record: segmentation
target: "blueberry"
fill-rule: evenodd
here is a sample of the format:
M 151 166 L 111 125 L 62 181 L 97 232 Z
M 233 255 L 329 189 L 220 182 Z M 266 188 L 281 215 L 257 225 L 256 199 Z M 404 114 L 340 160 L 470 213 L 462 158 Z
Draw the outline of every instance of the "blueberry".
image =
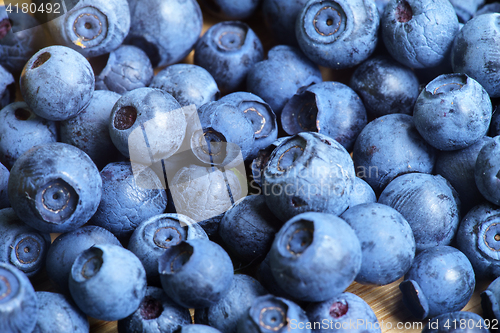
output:
M 460 23 L 465 23 L 472 18 L 479 8 L 483 6 L 486 0 L 450 0 L 450 2 L 453 6 L 456 12 L 458 18 Z
M 186 122 L 184 113 L 179 103 L 170 95 L 162 90 L 150 88 L 138 88 L 123 95 L 114 105 L 109 122 L 109 129 L 112 141 L 121 153 L 135 162 L 149 164 L 169 157 L 177 151 L 185 137 Z
M 473 17 L 475 17 L 479 15 L 491 13 L 499 13 L 500 11 L 500 2 L 494 2 L 486 4 L 480 8 L 475 12 Z
M 2 109 L 10 103 L 14 102 L 16 89 L 14 78 L 12 74 L 8 71 L 0 64 L 0 109 Z M 0 23 L 1 25 L 1 20 Z
M 115 162 L 109 164 L 101 171 L 102 187 L 102 196 L 97 210 L 90 220 L 92 224 L 100 226 L 107 229 L 120 239 L 124 240 L 130 237 L 134 230 L 141 222 L 154 216 L 163 213 L 167 204 L 167 196 L 157 175 L 150 169 L 145 169 L 140 172 L 133 169 L 131 163 L 127 162 Z M 153 184 L 149 189 L 142 186 L 144 183 Z
M 427 144 L 417 131 L 411 116 L 403 114 L 390 114 L 371 121 L 362 131 L 356 141 L 353 151 L 353 161 L 356 168 L 356 175 L 364 180 L 373 188 L 376 193 L 380 193 L 391 180 L 402 174 L 410 172 L 419 172 L 428 173 L 432 172 L 436 158 L 434 148 Z
M 300 323 L 304 323 L 308 321 L 306 314 L 298 305 L 291 301 L 286 299 L 268 295 L 259 297 L 254 300 L 251 306 L 239 320 L 237 328 L 237 333 L 264 333 L 272 331 L 278 333 L 292 332 L 311 333 L 310 329 L 303 327 L 298 328 Z
M 476 205 L 485 200 L 477 188 L 474 175 L 474 171 L 478 155 L 481 149 L 485 144 L 490 142 L 493 139 L 485 136 L 471 146 L 460 150 L 450 151 L 440 151 L 437 156 L 434 172 L 446 178 L 457 192 L 461 202 L 461 210 L 464 214 Z
M 427 323 L 422 332 L 423 333 L 438 333 L 442 332 L 465 333 L 486 333 L 490 332 L 487 327 L 489 326 L 481 316 L 473 312 L 461 311 L 456 311 L 440 315 L 433 318 Z
M 12 208 L 0 209 L 0 243 L 2 247 L 0 255 L 0 262 L 8 263 L 14 266 L 30 277 L 38 273 L 44 266 L 46 257 L 51 241 L 49 234 L 40 232 L 24 224 L 17 216 Z
M 270 258 L 269 251 L 264 260 L 260 263 L 256 273 L 256 276 L 258 280 L 269 293 L 278 297 L 281 297 L 296 303 L 300 303 L 303 302 L 294 297 L 293 294 L 289 294 L 282 289 L 274 277 L 270 265 Z
M 364 333 L 381 333 L 381 326 L 375 314 L 369 305 L 361 298 L 354 294 L 345 292 L 335 297 L 319 303 L 311 303 L 307 306 L 306 311 L 309 320 L 312 325 L 316 325 L 311 330 L 311 332 L 318 332 L 331 333 L 335 332 Z M 353 328 L 354 321 L 356 324 Z
M 226 252 L 217 244 L 206 239 L 192 239 L 180 243 L 165 250 L 164 254 L 159 258 L 159 270 L 162 286 L 168 296 L 178 304 L 187 308 L 204 308 L 215 304 L 229 292 L 233 279 L 233 266 L 231 260 Z
M 33 112 L 39 116 L 51 120 L 64 120 L 75 116 L 88 105 L 94 91 L 95 81 L 93 71 L 88 61 L 79 53 L 65 46 L 51 46 L 38 51 L 26 64 L 20 77 L 20 87 L 23 98 Z
M 421 320 L 427 317 L 434 317 L 446 313 L 461 310 L 467 303 L 470 299 L 474 291 L 475 283 L 475 278 L 473 269 L 468 259 L 463 253 L 456 249 L 449 246 L 437 246 L 425 250 L 421 252 L 416 256 L 411 268 L 405 276 L 405 280 L 401 283 L 399 287 L 403 295 L 403 302 L 416 318 Z
M 317 65 L 312 62 L 297 48 L 283 45 L 279 45 L 272 48 L 268 53 L 268 59 L 255 64 L 248 73 L 247 80 L 247 90 L 257 95 L 269 104 L 278 117 L 286 103 L 301 87 L 306 87 L 312 84 L 322 82 L 321 73 Z
M 112 233 L 105 229 L 97 226 L 87 225 L 70 232 L 59 235 L 54 241 L 47 252 L 46 263 L 46 270 L 49 278 L 60 292 L 69 294 L 69 287 L 68 283 L 71 272 L 71 268 L 77 256 L 84 251 L 96 245 L 107 244 L 111 244 L 121 246 L 120 242 Z
M 191 137 L 191 148 L 194 154 L 205 164 L 225 165 L 231 165 L 231 162 L 237 163 L 237 156 L 240 152 L 244 160 L 251 159 L 256 153 L 254 148 L 255 137 L 254 118 L 245 114 L 240 108 L 222 100 L 205 104 L 198 111 L 201 127 L 194 132 Z M 200 144 L 206 142 L 210 147 Z
M 377 7 L 379 13 L 379 17 L 381 17 L 383 15 L 385 8 L 390 1 L 391 0 L 375 0 L 375 3 Z
M 434 175 L 418 173 L 409 173 L 398 177 L 389 183 L 380 196 L 378 202 L 390 206 L 395 209 L 405 217 L 413 231 L 415 239 L 417 252 L 440 245 L 449 245 L 455 237 L 460 221 L 460 202 L 456 192 L 446 179 L 438 175 Z
M 220 102 L 228 103 L 238 108 L 251 123 L 254 131 L 255 142 L 252 149 L 252 157 L 257 155 L 259 150 L 265 148 L 271 144 L 277 139 L 278 133 L 278 128 L 275 114 L 267 103 L 259 97 L 253 94 L 245 92 L 236 92 L 222 97 Z
M 247 24 L 239 21 L 225 21 L 213 25 L 200 39 L 196 44 L 194 58 L 194 63 L 206 69 L 213 77 L 224 94 L 238 90 L 244 82 L 249 71 L 255 63 L 263 60 L 263 47 L 258 37 Z
M 263 260 L 266 254 L 271 247 L 275 233 L 279 230 L 280 224 L 267 206 L 264 195 L 250 195 L 235 203 L 225 214 L 221 221 L 218 231 L 220 236 L 229 252 L 234 253 L 240 259 L 247 263 Z
M 195 105 L 197 109 L 209 102 L 215 101 L 219 98 L 220 94 L 217 84 L 212 76 L 207 70 L 202 67 L 191 64 L 176 64 L 167 67 L 156 74 L 151 83 L 150 87 L 161 89 L 172 95 L 178 101 L 181 106 Z
M 152 217 L 140 223 L 134 231 L 129 241 L 127 248 L 137 256 L 141 261 L 145 269 L 148 280 L 152 282 L 159 282 L 158 261 L 160 257 L 166 249 L 176 245 L 185 240 L 201 238 L 202 239 L 208 239 L 208 237 L 202 228 L 190 218 L 186 216 L 178 214 L 160 214 Z
M 456 238 L 457 247 L 467 256 L 474 268 L 477 278 L 495 278 L 500 276 L 500 241 L 500 210 L 496 206 L 486 203 L 472 208 L 463 219 L 458 230 Z
M 101 169 L 109 163 L 118 160 L 121 155 L 116 148 L 111 139 L 109 132 L 109 120 L 113 106 L 121 96 L 119 94 L 109 91 L 99 90 L 94 92 L 89 104 L 85 109 L 76 116 L 67 120 L 60 122 L 61 141 L 65 143 L 70 144 L 80 149 L 89 155 L 99 169 Z
M 387 114 L 394 113 L 412 114 L 414 105 L 419 93 L 419 82 L 417 77 L 411 69 L 394 61 L 390 58 L 385 56 L 378 56 L 362 63 L 354 72 L 350 81 L 350 86 L 361 98 L 368 114 L 370 118 L 376 118 Z
M 298 214 L 309 211 L 324 212 L 339 215 L 349 206 L 350 196 L 353 189 L 355 174 L 352 160 L 346 150 L 336 141 L 324 135 L 318 133 L 302 132 L 282 142 L 272 153 L 264 171 L 263 184 L 263 190 L 266 197 L 266 202 L 271 210 L 282 222 Z
M 500 13 L 491 13 L 478 16 L 468 21 L 456 36 L 453 45 L 451 56 L 452 67 L 454 72 L 466 74 L 480 83 L 492 98 L 496 97 L 500 97 L 500 80 L 496 75 L 499 69 L 498 60 L 498 51 L 499 38 L 497 37 L 499 28 L 497 23 L 500 17 Z
M 384 43 L 391 56 L 406 66 L 414 68 L 428 68 L 438 65 L 445 60 L 451 49 L 453 41 L 459 29 L 459 22 L 455 11 L 449 0 L 391 0 L 387 5 L 381 19 L 381 28 Z
M 2 18 L 0 22 L 0 65 L 9 71 L 16 74 L 20 73 L 26 63 L 42 46 L 45 40 L 45 35 L 43 29 L 35 18 L 27 13 L 23 13 L 22 10 L 16 11 L 14 10 L 7 15 L 5 6 L 0 6 L 0 11 Z
M 260 150 L 259 151 L 256 158 L 255 157 L 250 166 L 252 172 L 253 182 L 260 187 L 262 186 L 262 181 L 263 173 L 264 169 L 268 162 L 271 155 L 275 148 L 279 146 L 282 142 L 289 138 L 289 136 L 279 138 L 265 148 Z M 256 187 L 252 185 L 253 189 Z
M 57 141 L 58 133 L 55 122 L 47 120 L 38 116 L 32 112 L 28 105 L 24 102 L 15 102 L 7 106 L 0 111 L 0 162 L 4 164 L 7 168 L 11 168 L 19 157 L 27 151 L 35 146 L 47 143 L 53 143 Z
M 295 25 L 296 19 L 302 9 L 309 0 L 292 0 L 288 1 L 276 0 L 263 0 L 263 4 L 262 8 L 266 25 L 268 26 L 268 30 L 279 43 L 296 46 L 298 45 L 295 33 Z
M 207 308 L 196 310 L 194 318 L 195 323 L 208 325 L 217 329 L 223 333 L 236 333 L 239 318 L 243 317 L 256 298 L 267 294 L 267 292 L 258 281 L 248 275 L 240 274 L 236 274 L 233 279 L 233 282 L 227 294 L 215 304 Z
M 343 292 L 354 280 L 360 269 L 362 260 L 361 247 L 355 232 L 345 221 L 331 214 L 309 212 L 298 215 L 287 221 L 277 234 L 269 253 L 270 267 L 273 275 L 281 288 L 298 299 L 307 301 L 320 302 L 336 296 Z M 331 254 L 326 257 L 325 253 Z
M 372 203 L 377 202 L 377 199 L 375 193 L 369 184 L 365 181 L 359 177 L 355 177 L 354 181 L 353 190 L 351 193 L 351 195 L 349 203 L 349 207 L 353 207 L 360 204 L 367 203 Z
M 36 294 L 38 306 L 38 315 L 36 325 L 32 333 L 63 333 L 67 332 L 70 327 L 72 332 L 77 333 L 89 333 L 89 323 L 86 315 L 75 305 L 71 299 L 66 296 L 56 293 L 41 291 L 37 291 Z
M 499 186 L 500 178 L 500 166 L 499 162 L 500 150 L 500 136 L 496 136 L 491 141 L 486 143 L 481 149 L 477 157 L 474 172 L 475 176 L 475 180 L 477 187 L 483 196 L 489 201 L 497 205 L 500 205 L 500 190 Z
M 233 203 L 246 195 L 246 184 L 242 184 L 233 170 L 223 170 L 215 168 L 194 165 L 190 165 L 180 169 L 169 182 L 172 195 L 176 211 L 181 214 L 188 216 L 197 222 L 200 222 L 217 216 L 227 211 Z
M 131 252 L 119 246 L 110 244 L 94 245 L 80 254 L 73 263 L 69 280 L 69 288 L 74 301 L 82 311 L 91 317 L 101 320 L 112 321 L 122 319 L 130 315 L 138 309 L 145 295 L 146 289 L 146 276 L 145 271 L 139 259 Z
M 127 0 L 80 0 L 74 7 L 66 11 L 64 15 L 59 15 L 54 12 L 48 14 L 49 21 L 47 25 L 51 35 L 58 44 L 70 47 L 86 57 L 94 57 L 108 53 L 119 47 L 127 35 L 129 31 L 131 21 L 129 8 Z
M 196 0 L 157 0 L 145 2 L 141 0 L 128 0 L 130 8 L 131 24 L 130 31 L 124 43 L 134 45 L 144 50 L 148 55 L 154 68 L 170 65 L 178 62 L 188 55 L 195 45 L 202 30 L 202 26 L 203 22 L 201 10 Z
M 340 216 L 343 219 L 353 228 L 360 242 L 362 251 L 362 261 L 361 268 L 355 280 L 359 283 L 377 285 L 387 285 L 403 277 L 410 268 L 415 255 L 415 241 L 412 230 L 406 219 L 396 210 L 388 206 L 377 203 L 369 203 L 355 206 L 349 209 Z M 390 233 L 386 232 L 390 229 Z
M 102 182 L 97 168 L 90 158 L 83 152 L 77 148 L 63 143 L 50 143 L 35 147 L 24 154 L 18 159 L 11 170 L 8 187 L 9 199 L 13 209 L 22 221 L 34 228 L 43 232 L 66 232 L 74 230 L 87 222 L 97 209 L 101 196 Z
M 118 332 L 122 333 L 145 332 L 172 333 L 181 328 L 191 324 L 191 316 L 188 309 L 183 308 L 173 302 L 165 293 L 161 288 L 148 286 L 145 295 L 140 304 L 139 308 L 129 316 L 118 321 Z
M 135 89 L 149 86 L 154 76 L 153 68 L 147 54 L 139 48 L 131 45 L 123 45 L 110 53 L 105 68 L 96 76 L 96 90 L 109 90 L 117 93 L 122 94 Z
M 310 0 L 302 9 L 297 19 L 295 33 L 300 47 L 306 56 L 319 65 L 335 69 L 349 68 L 358 65 L 369 57 L 373 52 L 377 44 L 380 19 L 376 5 L 374 1 L 352 0 Z
M 242 20 L 250 17 L 256 10 L 261 1 L 259 0 L 241 0 L 237 2 L 237 3 L 231 0 L 199 0 L 200 4 L 210 13 L 225 20 Z
M 424 139 L 435 148 L 442 150 L 456 150 L 468 147 L 476 142 L 487 133 L 491 121 L 492 107 L 488 94 L 478 82 L 464 74 L 447 74 L 439 76 L 429 83 L 420 94 L 415 104 L 413 114 L 415 126 Z
M 10 207 L 10 204 L 8 196 L 8 181 L 10 174 L 9 170 L 1 163 L 0 164 L 0 209 Z
M 180 328 L 176 333 L 221 333 L 220 331 L 213 327 L 207 325 L 197 324 L 189 324 L 191 325 L 186 325 Z
M 338 82 L 321 82 L 313 85 L 304 90 L 301 90 L 290 99 L 282 110 L 281 117 L 281 123 L 283 128 L 287 134 L 292 135 L 305 131 L 311 131 L 320 133 L 328 136 L 340 143 L 346 150 L 351 151 L 357 137 L 367 123 L 367 116 L 365 108 L 359 96 L 350 87 Z
M 500 135 L 500 104 L 497 104 L 494 108 L 490 124 L 489 133 L 488 135 L 491 137 L 496 137 L 494 136 Z
M 0 332 L 11 333 L 32 332 L 36 324 L 38 313 L 38 306 L 35 291 L 30 281 L 25 274 L 10 264 L 4 263 L 0 263 L 0 295 L 2 295 L 0 302 Z
M 500 319 L 500 307 L 499 303 L 500 297 L 500 278 L 496 278 L 493 282 L 491 282 L 487 289 L 480 294 L 481 298 L 481 306 L 486 317 L 492 319 Z

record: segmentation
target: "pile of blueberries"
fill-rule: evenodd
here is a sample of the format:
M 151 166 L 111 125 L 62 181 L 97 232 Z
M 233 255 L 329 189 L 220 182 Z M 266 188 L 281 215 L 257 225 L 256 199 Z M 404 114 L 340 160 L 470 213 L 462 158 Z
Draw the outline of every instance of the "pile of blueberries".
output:
M 495 113 L 500 92 L 500 3 L 482 0 L 38 0 L 17 6 L 5 0 L 0 17 L 0 333 L 90 332 L 88 317 L 117 322 L 118 332 L 191 333 L 382 332 L 374 312 L 362 298 L 345 291 L 353 282 L 380 287 L 399 280 L 403 302 L 415 319 L 426 324 L 422 332 L 490 332 L 500 328 L 500 194 L 500 111 Z M 476 290 L 476 280 L 492 282 L 481 294 L 483 316 L 462 310 Z M 30 280 L 46 274 L 58 292 L 35 291 Z M 273 42 L 265 58 L 263 42 L 248 24 L 262 25 L 259 35 Z M 220 20 L 202 35 L 203 15 L 216 17 Z M 330 72 L 342 81 L 323 81 L 322 73 Z M 194 65 L 183 62 L 194 49 Z

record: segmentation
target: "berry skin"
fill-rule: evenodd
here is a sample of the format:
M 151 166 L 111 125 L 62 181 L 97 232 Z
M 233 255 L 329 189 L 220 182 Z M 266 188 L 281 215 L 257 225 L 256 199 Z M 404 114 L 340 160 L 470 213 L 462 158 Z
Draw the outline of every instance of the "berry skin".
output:
M 35 146 L 47 143 L 53 143 L 57 141 L 58 133 L 56 123 L 38 116 L 32 112 L 25 102 L 15 102 L 3 108 L 0 112 L 0 162 L 4 164 L 7 168 L 12 168 L 16 160 L 24 153 Z
M 0 65 L 12 73 L 19 74 L 22 70 L 26 63 L 42 46 L 45 40 L 45 35 L 42 27 L 37 19 L 30 15 L 21 11 L 13 11 L 7 15 L 6 6 L 0 6 L 0 19 L 2 23 L 2 31 L 0 34 Z
M 118 332 L 123 333 L 148 332 L 169 333 L 173 333 L 191 323 L 191 317 L 188 309 L 182 307 L 174 303 L 165 293 L 161 288 L 148 286 L 144 297 L 138 309 L 129 316 L 118 321 Z
M 70 298 L 61 294 L 41 291 L 37 291 L 36 294 L 38 306 L 39 306 L 38 317 L 33 333 L 43 333 L 47 332 L 58 333 L 66 333 L 71 326 L 71 331 L 75 333 L 89 333 L 89 323 L 87 317 L 74 303 Z
M 326 333 L 381 333 L 380 325 L 375 314 L 368 304 L 361 298 L 349 292 L 344 292 L 336 297 L 319 303 L 310 303 L 306 308 L 307 315 L 311 323 L 325 323 L 324 320 L 328 321 L 329 327 L 326 329 L 322 328 L 318 329 L 313 327 L 312 332 L 317 333 L 321 332 Z M 350 324 L 353 322 L 360 323 L 353 328 Z
M 272 48 L 268 53 L 268 59 L 260 62 L 256 63 L 248 73 L 247 80 L 247 87 L 248 91 L 262 98 L 265 102 L 269 104 L 274 112 L 279 117 L 283 108 L 287 102 L 300 88 L 308 86 L 312 84 L 322 82 L 322 78 L 318 66 L 311 61 L 297 48 L 283 45 L 279 45 Z
M 110 231 L 118 238 L 122 240 L 127 240 L 132 234 L 135 229 L 141 222 L 159 214 L 163 213 L 167 205 L 167 196 L 157 175 L 150 169 L 144 169 L 141 173 L 134 174 L 134 169 L 130 162 L 116 162 L 108 164 L 101 172 L 100 177 L 102 180 L 102 196 L 98 207 L 95 213 L 91 218 L 90 223 L 105 228 Z M 151 188 L 145 188 L 143 184 L 151 184 Z
M 140 223 L 134 231 L 129 241 L 127 248 L 137 256 L 141 261 L 146 271 L 147 278 L 150 283 L 159 284 L 158 260 L 165 250 L 180 243 L 182 241 L 199 238 L 204 239 L 208 239 L 208 237 L 202 228 L 189 217 L 179 214 L 170 214 L 164 214 L 156 215 Z
M 110 244 L 100 244 L 92 247 L 82 252 L 75 260 L 72 266 L 69 281 L 69 288 L 73 299 L 79 308 L 89 316 L 101 320 L 111 321 L 123 319 L 136 311 L 145 295 L 147 286 L 145 271 L 139 259 L 131 252 L 119 246 Z
M 236 91 L 241 87 L 254 64 L 263 60 L 263 47 L 258 37 L 249 26 L 245 23 L 237 21 L 225 21 L 214 25 L 203 35 L 197 43 L 195 48 L 194 63 L 204 68 L 212 75 L 221 91 L 225 94 Z
M 125 44 L 137 46 L 147 53 L 154 68 L 161 67 L 177 63 L 190 53 L 197 41 L 202 30 L 203 19 L 200 8 L 196 0 L 156 0 L 145 2 L 141 0 L 128 0 L 130 10 L 131 24 L 129 33 L 125 40 Z
M 220 93 L 217 84 L 212 76 L 207 70 L 202 67 L 190 64 L 175 64 L 168 67 L 161 71 L 153 78 L 150 87 L 164 90 L 175 98 L 182 107 L 194 104 L 197 109 L 205 104 L 219 99 Z
M 428 317 L 433 317 L 449 312 L 461 310 L 467 303 L 470 299 L 474 291 L 475 281 L 475 277 L 473 269 L 470 262 L 464 254 L 458 250 L 449 246 L 437 246 L 425 250 L 421 252 L 416 256 L 411 268 L 405 276 L 405 280 L 401 283 L 399 287 L 403 295 L 403 301 L 406 306 L 418 320 L 422 320 Z
M 34 288 L 26 275 L 12 265 L 5 263 L 0 263 L 0 292 L 2 296 L 0 300 L 0 331 L 7 333 L 15 333 L 32 332 L 37 322 L 38 310 L 38 304 Z
M 392 57 L 401 63 L 412 68 L 427 68 L 436 66 L 445 61 L 451 49 L 455 36 L 459 30 L 459 23 L 454 8 L 448 0 L 391 0 L 387 5 L 381 19 L 381 27 L 384 44 Z
M 194 319 L 195 323 L 209 325 L 219 330 L 223 333 L 235 333 L 237 329 L 238 321 L 252 304 L 257 297 L 268 294 L 261 284 L 253 278 L 247 275 L 241 274 L 235 274 L 229 292 L 220 300 L 215 304 L 207 308 L 198 310 L 195 313 Z
M 289 100 L 283 109 L 281 115 L 281 123 L 286 133 L 292 135 L 305 131 L 311 131 L 320 133 L 328 136 L 340 143 L 346 150 L 351 151 L 357 137 L 367 123 L 367 116 L 365 108 L 359 96 L 350 88 L 342 83 L 329 81 L 318 83 L 311 86 L 304 90 L 302 89 Z
M 320 302 L 339 295 L 353 282 L 360 270 L 362 258 L 361 246 L 354 230 L 343 220 L 331 214 L 308 212 L 296 216 L 286 222 L 276 235 L 274 242 L 269 253 L 269 262 L 272 273 L 280 288 L 300 300 L 314 302 Z M 331 254 L 326 257 L 325 253 Z
M 464 74 L 445 74 L 437 77 L 426 86 L 417 98 L 413 112 L 413 117 L 415 125 L 420 134 L 429 144 L 438 149 L 448 151 L 462 149 L 472 145 L 484 136 L 488 131 L 491 119 L 492 107 L 490 99 L 487 92 L 478 82 Z
M 500 17 L 500 13 L 491 13 L 478 16 L 468 21 L 455 37 L 451 54 L 451 61 L 454 73 L 462 73 L 467 75 L 479 82 L 488 93 L 491 98 L 500 97 L 500 78 L 496 75 L 499 69 L 498 60 L 499 40 L 498 33 L 500 28 L 497 23 Z
M 197 309 L 211 306 L 216 303 L 228 293 L 233 280 L 233 266 L 231 260 L 222 247 L 206 239 L 192 239 L 180 243 L 167 249 L 159 260 L 159 270 L 162 286 L 168 296 L 178 304 L 187 308 L 193 308 Z
M 121 96 L 118 93 L 102 90 L 95 91 L 89 104 L 85 109 L 76 116 L 67 120 L 60 122 L 60 128 L 61 142 L 73 145 L 88 154 L 100 170 L 109 163 L 119 160 L 121 155 L 113 143 L 110 136 L 109 129 L 109 119 L 114 105 Z
M 362 261 L 361 268 L 356 278 L 356 282 L 363 284 L 386 285 L 391 283 L 404 276 L 409 269 L 413 261 L 415 254 L 415 241 L 411 227 L 403 216 L 396 210 L 388 206 L 377 203 L 370 203 L 355 206 L 349 209 L 340 216 L 343 219 L 351 226 L 356 233 L 360 242 L 362 250 Z M 391 229 L 391 234 L 386 232 Z
M 62 143 L 50 143 L 37 146 L 22 155 L 16 162 L 11 170 L 8 187 L 9 199 L 13 209 L 23 222 L 42 232 L 66 232 L 74 230 L 86 223 L 96 211 L 101 198 L 102 181 L 97 168 L 88 155 L 76 147 Z
M 460 201 L 457 193 L 446 179 L 438 175 L 433 175 L 421 173 L 409 173 L 400 176 L 391 181 L 380 195 L 378 202 L 389 206 L 393 208 L 403 215 L 412 229 L 416 244 L 416 251 L 420 251 L 440 245 L 450 245 L 454 238 L 460 222 Z M 441 207 L 437 211 L 435 207 Z
M 479 153 L 477 157 L 474 174 L 477 187 L 483 196 L 489 201 L 497 205 L 500 205 L 500 190 L 499 186 L 500 166 L 499 160 L 500 152 L 500 136 L 496 136 L 493 140 L 485 144 Z
M 129 45 L 123 45 L 110 53 L 105 67 L 96 77 L 96 90 L 109 90 L 117 93 L 122 94 L 135 89 L 149 86 L 154 76 L 153 68 L 149 59 L 144 51 L 137 47 Z
M 33 112 L 44 119 L 61 121 L 75 116 L 83 110 L 89 103 L 94 92 L 95 80 L 93 71 L 88 61 L 79 53 L 65 46 L 51 46 L 38 51 L 26 64 L 20 77 L 20 87 L 23 98 Z
M 70 295 L 68 283 L 72 265 L 77 257 L 84 251 L 95 245 L 106 244 L 111 244 L 121 246 L 120 242 L 112 233 L 105 229 L 97 226 L 87 225 L 73 231 L 62 234 L 57 237 L 51 245 L 47 253 L 46 264 L 46 270 L 49 278 L 60 292 Z
M 463 219 L 457 232 L 456 241 L 457 248 L 465 254 L 470 261 L 474 269 L 477 278 L 496 278 L 500 276 L 499 252 L 500 248 L 500 244 L 496 237 L 500 231 L 500 211 L 497 206 L 487 203 L 483 203 L 471 209 Z
M 305 4 L 297 18 L 295 32 L 299 46 L 307 57 L 319 65 L 335 69 L 349 68 L 360 64 L 372 54 L 377 44 L 379 24 L 379 14 L 374 1 L 350 0 L 310 0 Z
M 369 118 L 374 118 L 386 115 L 392 113 L 400 113 L 412 115 L 415 102 L 419 94 L 419 81 L 414 72 L 409 68 L 392 60 L 391 58 L 383 56 L 379 56 L 370 59 L 362 63 L 354 72 L 351 78 L 349 85 L 361 98 L 368 114 Z
M 272 153 L 264 170 L 263 183 L 263 192 L 266 197 L 266 203 L 276 217 L 282 221 L 286 221 L 292 217 L 301 213 L 311 211 L 321 212 L 339 215 L 345 211 L 349 205 L 350 197 L 353 188 L 355 175 L 353 162 L 347 151 L 336 141 L 322 134 L 310 132 L 302 132 L 282 142 Z
M 297 333 L 311 333 L 310 329 L 303 327 L 304 325 L 299 326 L 300 323 L 306 323 L 308 319 L 305 312 L 298 305 L 291 301 L 284 298 L 276 297 L 272 295 L 265 295 L 255 299 L 244 315 L 239 319 L 236 333 L 263 333 L 271 331 L 278 333 L 292 332 Z
M 50 247 L 50 234 L 39 232 L 23 223 L 17 216 L 12 208 L 0 209 L 0 242 L 1 246 L 0 257 L 0 262 L 4 262 L 13 265 L 24 273 L 29 277 L 35 276 L 45 266 L 45 258 Z
M 130 14 L 128 0 L 80 0 L 73 8 L 69 8 L 64 15 L 59 15 L 52 12 L 47 15 L 49 20 L 47 25 L 51 35 L 58 44 L 70 47 L 80 53 L 85 57 L 96 57 L 111 52 L 120 46 L 129 32 L 130 24 Z

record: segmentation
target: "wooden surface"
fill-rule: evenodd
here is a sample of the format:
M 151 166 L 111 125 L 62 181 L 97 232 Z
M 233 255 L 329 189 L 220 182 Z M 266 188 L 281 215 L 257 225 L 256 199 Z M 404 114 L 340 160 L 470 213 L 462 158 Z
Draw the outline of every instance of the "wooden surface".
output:
M 411 315 L 407 309 L 403 305 L 398 287 L 400 280 L 389 285 L 381 287 L 369 287 L 354 283 L 346 290 L 353 293 L 364 299 L 371 306 L 375 313 L 382 328 L 382 332 L 398 333 L 403 332 L 416 333 L 421 331 L 426 322 L 416 321 Z M 261 15 L 258 15 L 247 22 L 262 40 L 266 53 L 275 43 L 270 38 L 265 28 Z M 479 294 L 488 286 L 491 281 L 483 281 L 477 283 L 475 293 L 470 301 L 463 310 L 482 314 Z M 117 333 L 116 322 L 106 322 L 93 319 L 90 319 L 91 328 L 90 333 Z M 324 68 L 321 68 L 324 80 L 333 80 L 347 83 L 352 70 L 336 71 Z M 55 291 L 51 284 L 47 279 L 46 273 L 42 271 L 43 272 L 32 281 L 37 291 Z M 204 22 L 203 33 L 212 25 L 216 23 L 216 19 L 204 13 Z M 182 62 L 189 63 L 193 62 L 193 51 Z M 156 74 L 160 69 L 155 70 Z

